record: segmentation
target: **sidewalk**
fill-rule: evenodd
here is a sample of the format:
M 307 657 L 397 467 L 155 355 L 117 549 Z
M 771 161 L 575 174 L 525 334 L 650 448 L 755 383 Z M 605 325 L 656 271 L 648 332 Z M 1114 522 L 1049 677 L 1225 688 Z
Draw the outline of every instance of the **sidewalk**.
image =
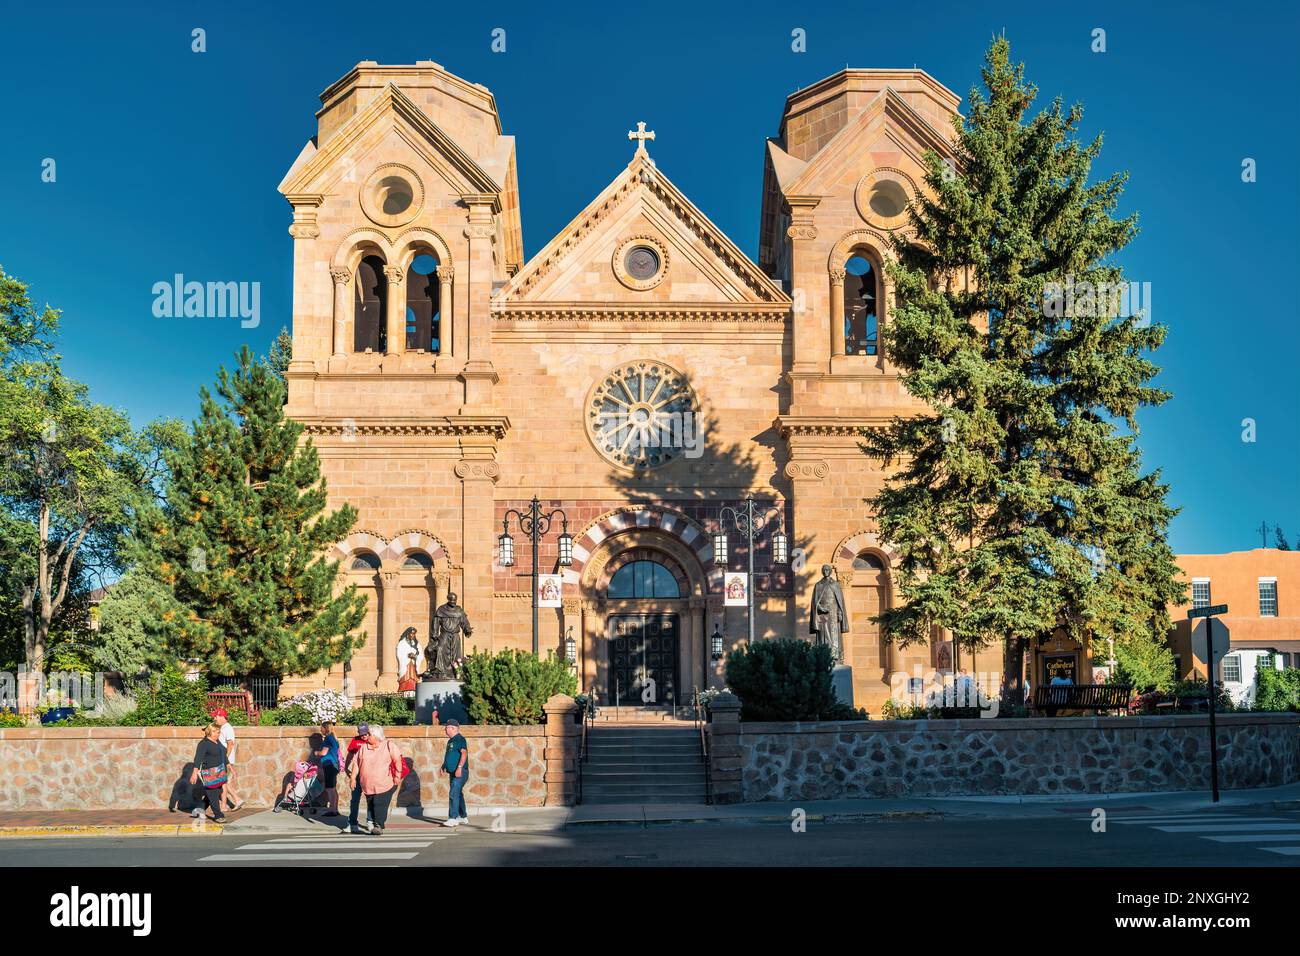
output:
M 808 823 L 822 823 L 983 817 L 988 818 L 1053 818 L 1063 814 L 1085 814 L 1100 806 L 1113 813 L 1156 811 L 1176 813 L 1216 809 L 1300 809 L 1300 782 L 1280 787 L 1221 792 L 1220 803 L 1212 804 L 1208 791 L 1079 795 L 871 799 L 771 802 L 727 805 L 673 804 L 584 805 L 576 807 L 474 808 L 469 819 L 471 829 L 502 832 L 555 831 L 588 826 L 630 826 L 790 824 L 796 811 L 802 811 Z M 0 837 L 62 836 L 195 835 L 338 832 L 346 827 L 346 817 L 302 817 L 248 808 L 229 815 L 225 827 L 164 810 L 116 811 L 0 811 Z M 387 832 L 406 833 L 441 826 L 441 807 L 424 816 L 420 807 L 401 807 L 390 816 Z

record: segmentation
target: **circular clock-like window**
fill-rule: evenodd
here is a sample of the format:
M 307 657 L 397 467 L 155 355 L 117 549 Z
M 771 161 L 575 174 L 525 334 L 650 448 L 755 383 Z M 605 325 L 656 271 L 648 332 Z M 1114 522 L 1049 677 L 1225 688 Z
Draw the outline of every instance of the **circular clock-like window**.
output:
M 606 374 L 593 388 L 587 403 L 586 423 L 588 435 L 600 454 L 615 465 L 635 470 L 651 469 L 667 463 L 690 448 L 696 448 L 701 437 L 698 400 L 682 373 L 660 362 L 640 361 L 625 365 Z
M 881 229 L 892 230 L 906 225 L 909 221 L 908 208 L 912 198 L 916 193 L 916 187 L 911 178 L 899 170 L 881 167 L 866 175 L 858 184 L 855 191 L 855 202 L 859 213 L 865 221 Z
M 668 263 L 668 252 L 663 243 L 650 236 L 635 236 L 623 240 L 615 249 L 612 264 L 615 275 L 624 285 L 638 291 L 645 291 L 659 284 L 666 274 Z
M 384 226 L 399 226 L 411 221 L 421 210 L 424 200 L 423 186 L 413 170 L 398 164 L 388 164 L 374 169 L 361 188 L 360 199 L 363 210 L 372 221 Z

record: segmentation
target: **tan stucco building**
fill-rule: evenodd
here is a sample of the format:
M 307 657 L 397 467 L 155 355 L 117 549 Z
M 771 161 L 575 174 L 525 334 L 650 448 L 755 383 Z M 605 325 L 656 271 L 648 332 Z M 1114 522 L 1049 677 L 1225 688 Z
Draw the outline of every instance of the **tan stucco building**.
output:
M 431 611 L 454 589 L 476 627 L 470 645 L 483 649 L 532 646 L 527 537 L 512 523 L 517 562 L 503 568 L 496 550 L 504 516 L 538 496 L 547 510 L 562 508 L 574 541 L 572 566 L 559 567 L 558 520 L 541 547 L 540 571 L 563 574 L 562 607 L 540 611 L 540 649 L 561 654 L 572 632 L 583 686 L 607 699 L 628 692 L 629 669 L 639 660 L 677 700 L 722 680 L 708 643 L 716 625 L 730 648 L 747 635 L 746 608 L 724 606 L 723 572 L 746 569 L 744 541 L 732 530 L 724 569 L 711 546 L 721 510 L 753 495 L 770 517 L 754 558 L 757 636 L 807 635 L 809 598 L 823 563 L 834 565 L 848 604 L 846 647 L 858 703 L 876 710 L 888 692 L 888 672 L 939 664 L 940 645 L 888 651 L 868 617 L 896 599 L 889 549 L 877 539 L 865 500 L 881 486 L 882 472 L 859 450 L 859 430 L 913 408 L 876 336 L 890 317 L 892 290 L 883 272 L 892 233 L 906 229 L 905 203 L 922 187 L 924 152 L 947 155 L 958 97 L 921 70 L 845 70 L 789 96 L 765 153 L 757 263 L 749 259 L 654 162 L 643 129 L 628 135 L 629 163 L 537 254 L 524 261 L 515 145 L 488 90 L 428 62 L 394 67 L 364 61 L 323 93 L 318 129 L 279 186 L 294 210 L 293 352 L 288 408 L 319 448 L 332 502 L 359 508 L 358 530 L 336 550 L 348 578 L 369 595 L 368 641 L 352 665 L 359 691 L 394 689 L 399 670 L 393 643 L 409 625 L 425 643 Z M 789 536 L 791 562 L 773 565 L 770 532 L 780 525 Z

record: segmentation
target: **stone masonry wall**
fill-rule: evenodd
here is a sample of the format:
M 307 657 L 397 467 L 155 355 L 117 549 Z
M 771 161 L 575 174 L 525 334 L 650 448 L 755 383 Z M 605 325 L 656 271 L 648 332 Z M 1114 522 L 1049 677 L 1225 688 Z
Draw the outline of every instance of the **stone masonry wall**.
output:
M 1200 790 L 1209 788 L 1208 718 L 1204 716 L 803 723 L 732 723 L 715 712 L 713 735 L 715 793 L 719 802 L 873 797 L 1085 793 Z M 1282 785 L 1300 779 L 1300 714 L 1230 714 L 1218 716 L 1219 776 L 1221 789 L 1238 789 Z
M 182 810 L 193 806 L 187 781 L 200 731 L 189 727 L 5 729 L 0 732 L 0 808 L 11 810 L 73 810 L 161 808 L 179 799 Z M 540 806 L 548 802 L 547 753 L 554 763 L 565 758 L 563 741 L 548 740 L 546 725 L 528 726 L 466 726 L 461 729 L 470 744 L 471 775 L 466 801 L 474 807 Z M 308 741 L 315 728 L 283 727 L 237 727 L 237 793 L 253 807 L 273 806 L 295 762 L 308 756 Z M 414 764 L 398 798 L 398 807 L 419 805 L 438 813 L 447 797 L 447 779 L 439 772 L 446 739 L 442 727 L 386 727 L 386 734 Z M 340 800 L 345 813 L 349 794 L 345 777 L 339 776 Z M 561 796 L 552 785 L 553 803 Z M 350 735 L 339 734 L 344 748 Z

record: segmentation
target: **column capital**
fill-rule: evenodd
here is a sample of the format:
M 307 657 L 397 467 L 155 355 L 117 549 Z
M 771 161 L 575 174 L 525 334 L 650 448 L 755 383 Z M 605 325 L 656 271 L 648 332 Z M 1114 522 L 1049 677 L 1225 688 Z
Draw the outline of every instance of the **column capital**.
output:
M 345 286 L 351 282 L 352 274 L 351 270 L 341 269 L 331 269 L 330 274 L 333 281 L 336 286 L 340 285 Z
M 830 278 L 833 285 L 842 286 L 846 277 L 846 270 L 842 268 L 832 268 L 830 271 Z
M 405 278 L 405 271 L 398 266 L 386 265 L 383 270 L 386 278 L 390 284 L 401 284 Z
M 436 270 L 437 277 L 441 283 L 450 284 L 454 281 L 455 273 L 455 267 L 448 265 L 439 265 Z

